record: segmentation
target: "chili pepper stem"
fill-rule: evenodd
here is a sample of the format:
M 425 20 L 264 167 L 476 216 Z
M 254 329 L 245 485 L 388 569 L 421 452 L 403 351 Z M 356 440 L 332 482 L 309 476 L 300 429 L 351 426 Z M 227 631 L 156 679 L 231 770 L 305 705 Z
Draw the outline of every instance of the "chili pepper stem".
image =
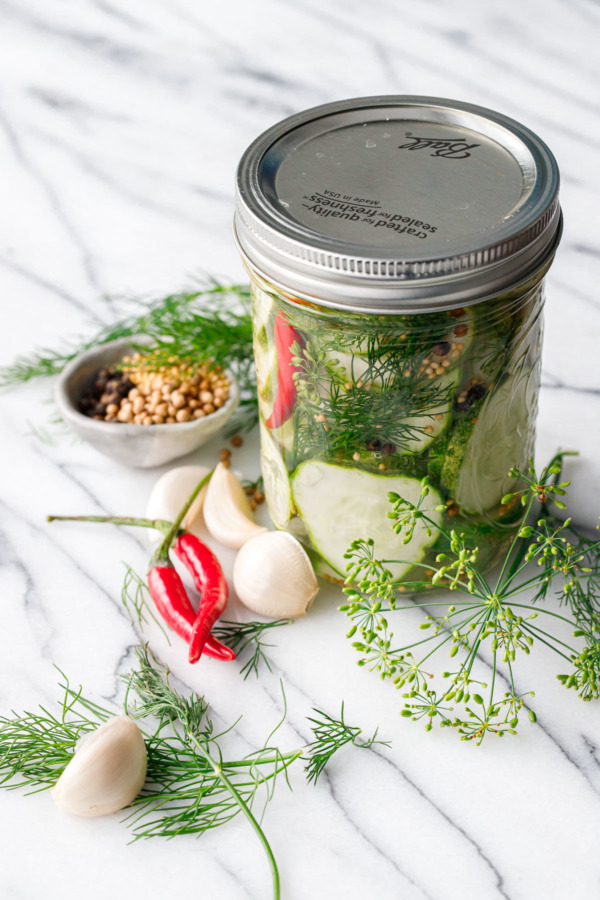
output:
M 173 542 L 179 531 L 183 520 L 190 507 L 200 492 L 208 482 L 213 474 L 214 468 L 208 474 L 201 479 L 192 492 L 184 505 L 171 525 L 170 529 L 165 534 L 163 540 L 152 557 L 150 568 L 159 565 L 171 565 L 169 558 L 169 551 Z
M 113 516 L 62 516 L 50 515 L 46 517 L 48 522 L 57 521 L 73 521 L 99 523 L 109 523 L 117 525 L 153 528 L 166 535 L 171 528 L 172 523 L 167 520 L 155 519 L 154 520 L 142 518 Z

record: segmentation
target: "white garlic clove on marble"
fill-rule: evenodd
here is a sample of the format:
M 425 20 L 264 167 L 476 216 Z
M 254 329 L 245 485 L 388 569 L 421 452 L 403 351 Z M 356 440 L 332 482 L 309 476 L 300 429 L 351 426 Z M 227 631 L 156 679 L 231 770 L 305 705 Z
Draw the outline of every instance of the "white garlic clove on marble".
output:
M 119 716 L 108 720 L 81 742 L 77 747 L 74 755 L 51 791 L 53 798 L 61 810 L 69 814 L 89 817 L 100 816 L 115 812 L 129 805 L 139 793 L 145 781 L 147 768 L 147 754 L 144 739 L 136 723 L 127 716 Z
M 254 612 L 267 617 L 300 617 L 308 611 L 318 591 L 318 584 L 309 558 L 301 544 L 292 535 L 282 531 L 267 531 L 254 537 L 241 548 L 235 560 L 233 570 L 233 582 L 236 593 L 241 602 Z
M 226 546 L 237 549 L 243 546 L 250 539 L 268 530 L 255 522 L 249 501 L 238 478 L 221 462 L 216 467 L 207 487 L 203 510 L 205 524 L 210 534 L 218 541 Z
M 173 521 L 198 483 L 210 471 L 207 467 L 199 465 L 186 465 L 172 468 L 161 476 L 154 485 L 147 503 L 146 512 L 146 518 Z M 206 493 L 206 485 L 195 499 L 185 516 L 182 523 L 182 528 L 189 529 L 201 513 Z M 153 529 L 147 529 L 148 535 L 151 542 L 158 543 L 162 538 L 161 532 Z

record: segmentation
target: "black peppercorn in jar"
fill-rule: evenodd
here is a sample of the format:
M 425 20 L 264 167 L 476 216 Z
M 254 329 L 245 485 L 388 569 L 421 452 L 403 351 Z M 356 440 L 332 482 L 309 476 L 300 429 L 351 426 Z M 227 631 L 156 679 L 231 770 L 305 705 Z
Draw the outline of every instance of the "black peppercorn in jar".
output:
M 484 567 L 492 565 L 520 522 L 519 503 L 503 500 L 516 486 L 508 471 L 525 468 L 533 455 L 540 368 L 544 279 L 561 236 L 557 164 L 545 144 L 527 128 L 501 114 L 467 104 L 434 98 L 395 96 L 358 99 L 325 105 L 293 116 L 264 133 L 248 149 L 239 166 L 236 237 L 251 277 L 255 357 L 259 395 L 262 466 L 267 501 L 273 522 L 306 542 L 321 574 L 343 580 L 348 546 L 356 539 L 373 539 L 375 557 L 385 559 L 395 581 L 422 583 L 430 577 L 429 564 L 445 549 L 451 529 L 465 533 Z M 418 506 L 425 517 L 401 514 Z

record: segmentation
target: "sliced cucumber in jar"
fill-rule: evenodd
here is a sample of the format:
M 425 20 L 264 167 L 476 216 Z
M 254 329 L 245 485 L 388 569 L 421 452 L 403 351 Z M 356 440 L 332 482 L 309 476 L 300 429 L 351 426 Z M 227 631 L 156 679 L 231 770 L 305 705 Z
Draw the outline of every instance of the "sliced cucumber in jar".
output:
M 421 480 L 395 475 L 373 474 L 357 468 L 312 460 L 299 464 L 291 479 L 293 502 L 306 527 L 313 546 L 331 568 L 343 576 L 348 561 L 343 557 L 353 540 L 373 538 L 375 558 L 400 561 L 387 564 L 395 580 L 401 579 L 411 568 L 422 560 L 427 548 L 437 540 L 437 528 L 441 524 L 442 514 L 434 509 L 442 503 L 441 495 L 432 487 L 426 503 L 427 513 L 434 523 L 431 535 L 427 535 L 425 523 L 417 520 L 411 542 L 402 544 L 402 532 L 396 534 L 392 529 L 388 513 L 391 509 L 387 495 L 391 490 L 415 505 L 421 494 Z
M 260 335 L 262 329 L 266 329 L 274 309 L 275 303 L 273 296 L 253 283 L 252 288 L 253 320 L 254 335 Z
M 385 436 L 382 440 L 376 439 L 368 441 L 366 450 L 375 452 L 389 467 L 394 467 L 394 457 L 398 456 L 406 461 L 406 457 L 413 457 L 421 454 L 446 431 L 450 421 L 456 388 L 460 378 L 460 369 L 454 369 L 428 383 L 437 393 L 432 394 L 431 405 L 426 412 L 404 417 L 396 416 L 394 409 L 393 391 L 389 391 L 386 395 L 389 399 L 389 424 L 380 433 Z M 368 454 L 361 454 L 361 461 L 367 462 L 369 458 Z
M 405 425 L 409 426 L 414 433 L 414 437 L 410 438 L 402 452 L 413 455 L 419 454 L 445 431 L 449 423 L 452 410 L 453 395 L 460 376 L 460 371 L 456 369 L 438 377 L 440 392 L 445 398 L 438 407 L 425 414 L 414 416 L 401 420 Z
M 373 453 L 391 457 L 397 455 L 404 457 L 417 455 L 421 453 L 446 430 L 450 420 L 455 391 L 460 378 L 460 368 L 447 369 L 443 374 L 427 380 L 428 399 L 425 403 L 417 393 L 416 407 L 420 403 L 427 410 L 413 415 L 405 416 L 399 415 L 399 407 L 405 408 L 411 405 L 411 396 L 406 389 L 399 391 L 395 399 L 395 388 L 382 389 L 380 380 L 368 381 L 367 368 L 365 362 L 362 372 L 365 382 L 356 384 L 356 366 L 353 372 L 354 379 L 353 384 L 362 391 L 372 395 L 372 402 L 366 407 L 366 416 L 373 414 L 375 419 L 381 419 L 382 411 L 387 422 L 379 433 L 373 429 L 373 436 L 365 442 L 364 450 L 359 447 L 360 461 L 368 463 L 373 457 Z M 349 420 L 351 415 L 353 394 L 348 394 Z M 353 365 L 361 358 L 353 357 Z
M 383 379 L 381 375 L 372 376 L 372 368 L 367 359 L 360 355 L 342 351 L 331 350 L 326 352 L 328 370 L 332 378 L 340 382 L 351 386 L 360 383 L 369 389 L 380 390 L 383 385 Z
M 294 418 L 292 417 L 279 427 L 275 428 L 266 428 L 266 431 L 279 449 L 282 454 L 288 453 L 292 453 L 294 445 L 295 429 Z M 265 391 L 258 394 L 258 404 L 262 418 L 266 421 L 269 419 L 273 408 L 273 401 L 268 398 L 273 396 L 273 391 Z
M 263 341 L 260 334 L 253 339 L 254 360 L 257 379 L 257 386 L 258 392 L 261 397 L 265 398 L 274 393 L 277 388 L 277 356 L 274 344 L 267 341 L 266 333 Z
M 539 377 L 539 368 L 528 365 L 509 375 L 487 395 L 478 414 L 465 422 L 462 433 L 459 425 L 453 435 L 456 444 L 448 460 L 448 470 L 442 473 L 442 479 L 453 493 L 455 502 L 460 510 L 468 514 L 481 515 L 499 506 L 504 495 L 515 488 L 515 481 L 507 476 L 513 466 L 523 470 L 534 447 L 535 408 Z M 459 440 L 463 440 L 462 457 L 459 464 Z
M 341 586 L 345 585 L 345 580 L 343 576 L 335 570 L 321 557 L 314 551 L 309 553 L 315 574 L 326 581 Z
M 294 512 L 291 490 L 287 471 L 284 460 L 268 428 L 261 421 L 260 431 L 261 469 L 268 509 L 273 523 L 278 530 L 286 528 Z

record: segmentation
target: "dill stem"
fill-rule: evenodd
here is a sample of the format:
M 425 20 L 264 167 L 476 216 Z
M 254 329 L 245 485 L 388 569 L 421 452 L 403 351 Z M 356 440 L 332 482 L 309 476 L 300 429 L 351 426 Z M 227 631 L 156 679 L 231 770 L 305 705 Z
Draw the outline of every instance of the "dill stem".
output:
M 544 574 L 539 572 L 534 576 L 526 581 L 520 583 L 516 589 L 510 590 L 511 586 L 517 577 L 531 564 L 532 560 L 527 560 L 523 562 L 523 558 L 527 552 L 527 548 L 524 541 L 502 585 L 497 585 L 496 592 L 503 600 L 515 593 L 518 593 L 531 584 L 537 583 Z
M 535 606 L 523 604 L 510 603 L 511 609 L 522 609 L 529 610 L 536 613 L 546 615 L 560 620 L 564 622 L 569 626 L 573 626 L 574 624 L 573 620 L 561 615 L 541 606 Z
M 391 611 L 390 609 L 380 610 L 383 612 L 398 612 L 407 609 L 418 609 L 427 610 L 431 607 L 443 606 L 447 608 L 448 606 L 448 601 L 433 602 L 425 600 L 421 603 L 410 598 L 406 598 L 411 600 L 412 605 L 410 606 L 397 607 Z M 480 608 L 480 603 L 474 604 L 471 600 L 460 601 L 453 599 L 452 602 L 452 606 L 461 607 L 460 612 L 467 612 L 471 609 Z M 459 613 L 458 608 L 456 614 L 457 616 Z
M 559 645 L 569 650 L 572 654 L 576 654 L 576 650 L 568 644 L 556 637 L 547 633 L 538 627 L 530 623 L 526 624 L 522 623 L 521 627 L 523 631 L 530 634 L 560 655 L 569 661 L 572 659 L 556 648 L 555 644 Z M 536 635 L 532 635 L 534 631 Z
M 506 658 L 506 662 L 509 673 L 510 684 L 513 696 L 514 698 L 516 695 L 516 689 L 514 681 L 514 676 L 511 662 L 510 658 Z
M 302 751 L 300 750 L 293 753 L 285 754 L 280 754 L 270 757 L 262 757 L 257 761 L 262 765 L 277 764 L 283 762 L 287 762 L 291 763 L 302 755 Z M 227 768 L 252 768 L 256 766 L 257 760 L 251 757 L 247 759 L 236 761 L 227 761 Z
M 492 592 L 490 586 L 485 578 L 480 573 L 477 569 L 470 568 L 470 570 L 474 577 L 474 580 L 478 583 L 481 594 L 485 596 L 489 596 Z M 468 587 L 460 582 L 459 582 L 462 586 L 463 591 L 468 591 Z
M 214 760 L 204 745 L 195 735 L 192 729 L 186 724 L 186 730 L 189 737 L 196 747 L 198 751 L 212 768 L 216 775 L 230 793 L 237 806 L 253 828 L 267 855 L 272 874 L 273 884 L 273 900 L 280 900 L 280 880 L 277 865 L 270 845 L 261 827 L 248 806 L 243 800 L 236 788 L 224 773 L 221 766 Z
M 470 675 L 478 651 L 481 644 L 481 636 L 490 617 L 490 612 L 488 612 L 481 622 L 481 624 L 474 641 L 467 659 L 463 665 L 463 671 L 466 670 L 468 675 Z
M 489 697 L 489 703 L 488 708 L 493 705 L 493 698 L 496 679 L 497 669 L 497 649 L 493 651 L 493 661 L 492 678 Z
M 496 589 L 498 593 L 506 589 L 519 571 L 513 571 L 514 565 L 519 566 L 526 551 L 526 545 L 524 541 L 520 547 L 516 558 L 509 568 L 511 562 L 511 558 L 517 546 L 519 540 L 521 540 L 519 536 L 520 529 L 519 527 L 513 538 L 509 549 L 507 553 L 499 576 L 497 580 L 497 585 Z M 523 523 L 527 522 L 533 506 L 533 499 L 531 499 L 522 518 Z M 504 577 L 508 568 L 506 583 L 503 583 Z
M 395 652 L 401 652 L 432 640 L 438 637 L 440 633 L 444 633 L 446 638 L 418 662 L 420 667 L 424 662 L 452 638 L 452 632 L 448 629 L 452 626 L 448 625 L 447 628 L 421 641 L 401 647 L 398 651 L 392 651 Z M 470 622 L 474 618 L 476 618 L 476 613 L 465 621 L 460 623 L 460 627 Z

